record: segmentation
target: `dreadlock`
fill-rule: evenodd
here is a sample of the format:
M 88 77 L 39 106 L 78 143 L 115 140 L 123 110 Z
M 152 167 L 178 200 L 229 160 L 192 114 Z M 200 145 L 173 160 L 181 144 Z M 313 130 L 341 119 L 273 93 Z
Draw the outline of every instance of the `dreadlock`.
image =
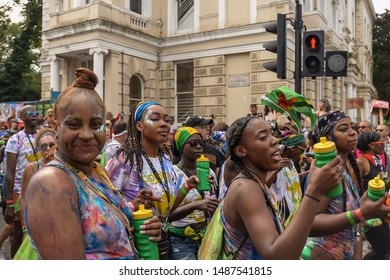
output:
M 242 163 L 241 158 L 236 155 L 234 150 L 236 146 L 238 146 L 242 137 L 243 132 L 248 123 L 253 119 L 257 119 L 257 117 L 247 116 L 236 120 L 229 128 L 227 132 L 227 143 L 231 159 L 238 171 L 245 175 L 249 179 L 257 182 L 251 171 Z

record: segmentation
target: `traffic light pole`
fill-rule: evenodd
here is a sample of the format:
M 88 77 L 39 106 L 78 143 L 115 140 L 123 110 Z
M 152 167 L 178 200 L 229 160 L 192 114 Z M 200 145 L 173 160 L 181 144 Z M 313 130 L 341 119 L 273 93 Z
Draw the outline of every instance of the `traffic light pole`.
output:
M 299 0 L 296 0 L 296 15 L 294 24 L 295 34 L 295 71 L 294 75 L 295 81 L 295 92 L 301 94 L 302 82 L 302 75 L 301 71 L 302 59 L 301 51 L 302 53 L 302 30 L 303 26 L 302 17 L 302 6 L 299 2 Z

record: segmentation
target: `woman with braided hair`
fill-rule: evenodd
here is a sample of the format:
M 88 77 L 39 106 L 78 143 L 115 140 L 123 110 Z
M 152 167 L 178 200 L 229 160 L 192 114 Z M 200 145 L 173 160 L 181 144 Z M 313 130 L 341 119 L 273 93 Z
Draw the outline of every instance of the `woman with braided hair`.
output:
M 151 101 L 142 101 L 132 107 L 129 118 L 128 125 L 128 136 L 118 156 L 110 160 L 106 166 L 109 176 L 115 186 L 124 193 L 125 198 L 129 201 L 133 201 L 138 193 L 147 190 L 153 192 L 153 197 L 145 199 L 143 202 L 147 208 L 153 208 L 154 214 L 158 216 L 165 230 L 167 227 L 168 217 L 175 199 L 173 195 L 176 187 L 173 179 L 174 175 L 171 161 L 168 155 L 161 150 L 161 145 L 168 140 L 170 129 L 169 116 L 165 108 L 157 102 Z M 167 232 L 163 231 L 162 235 L 162 239 L 159 244 L 160 259 L 167 259 L 169 255 L 169 240 Z M 186 182 L 188 188 L 196 187 L 198 180 L 196 176 L 191 176 Z
M 359 135 L 357 147 L 362 153 L 362 157 L 356 158 L 363 181 L 363 189 L 367 190 L 369 181 L 377 177 L 383 180 L 384 168 L 378 155 L 383 154 L 384 153 L 385 143 L 379 134 L 375 132 L 363 132 Z M 371 246 L 372 250 L 365 255 L 363 259 L 372 260 L 385 260 L 388 254 L 390 247 L 390 242 L 389 225 L 379 218 L 370 221 L 363 227 L 368 231 L 364 233 Z
M 343 159 L 340 165 L 343 191 L 342 195 L 335 197 L 323 197 L 320 202 L 319 208 L 311 229 L 310 235 L 315 237 L 309 239 L 302 254 L 303 259 L 361 259 L 362 245 L 359 230 L 359 224 L 363 222 L 367 219 L 375 218 L 384 216 L 390 213 L 390 207 L 384 206 L 385 196 L 376 202 L 371 201 L 367 196 L 366 191 L 363 195 L 362 183 L 359 170 L 353 153 L 356 148 L 358 138 L 354 123 L 351 120 L 343 111 L 336 111 L 321 116 L 317 121 L 315 126 L 313 136 L 317 143 L 321 137 L 325 137 L 329 140 L 335 143 L 338 155 Z M 310 171 L 310 178 L 313 174 Z
M 132 230 L 132 211 L 127 202 L 112 184 L 104 170 L 95 160 L 102 149 L 105 141 L 105 123 L 104 119 L 105 109 L 103 101 L 94 89 L 98 81 L 97 76 L 89 69 L 79 68 L 72 86 L 61 93 L 55 104 L 55 128 L 57 132 L 57 149 L 54 155 L 54 159 L 32 177 L 28 185 L 26 194 L 24 215 L 28 234 L 40 259 L 139 259 L 134 245 L 134 238 Z M 143 222 L 143 232 L 156 242 L 160 240 L 161 224 L 157 217 L 153 217 Z
M 230 126 L 227 136 L 231 159 L 240 173 L 232 181 L 221 207 L 221 218 L 224 228 L 223 249 L 227 255 L 233 254 L 236 259 L 299 259 L 316 213 L 321 197 L 333 187 L 339 183 L 341 171 L 338 167 L 342 163 L 340 157 L 337 157 L 325 166 L 319 169 L 312 165 L 312 175 L 308 183 L 308 187 L 294 218 L 285 231 L 276 209 L 277 205 L 265 184 L 267 173 L 279 168 L 281 157 L 279 151 L 278 141 L 272 134 L 271 128 L 268 123 L 257 117 L 245 117 L 237 120 Z

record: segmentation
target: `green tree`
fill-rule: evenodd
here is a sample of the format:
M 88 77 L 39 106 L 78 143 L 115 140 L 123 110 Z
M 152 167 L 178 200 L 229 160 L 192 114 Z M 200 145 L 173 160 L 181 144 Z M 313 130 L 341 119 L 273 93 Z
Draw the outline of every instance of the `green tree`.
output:
M 39 100 L 41 93 L 41 81 L 38 61 L 40 54 L 38 50 L 41 45 L 42 19 L 42 0 L 28 0 L 23 5 L 23 20 L 19 25 L 21 32 L 12 35 L 16 35 L 9 44 L 10 54 L 2 60 L 0 70 L 0 101 L 24 101 Z
M 389 69 L 390 61 L 390 10 L 386 10 L 386 12 L 378 15 L 378 18 L 373 28 L 373 82 L 378 92 L 379 98 L 390 102 L 390 81 L 388 73 Z

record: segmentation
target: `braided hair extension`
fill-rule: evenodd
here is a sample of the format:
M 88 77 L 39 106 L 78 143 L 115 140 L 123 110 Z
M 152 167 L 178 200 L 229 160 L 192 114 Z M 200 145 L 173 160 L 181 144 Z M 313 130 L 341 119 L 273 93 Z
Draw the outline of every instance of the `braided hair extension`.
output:
M 120 151 L 125 153 L 125 164 L 130 161 L 130 168 L 132 169 L 134 162 L 134 156 L 138 167 L 138 172 L 141 179 L 142 168 L 143 170 L 143 164 L 141 148 L 140 140 L 141 138 L 141 134 L 136 128 L 135 113 L 139 103 L 137 103 L 132 106 L 129 117 L 128 122 L 128 136 L 120 149 Z
M 247 116 L 236 120 L 229 128 L 227 132 L 227 143 L 231 159 L 238 171 L 245 175 L 249 179 L 257 182 L 251 171 L 242 163 L 241 158 L 236 155 L 234 150 L 236 146 L 238 146 L 242 137 L 242 133 L 249 122 L 253 119 L 257 119 L 257 117 Z
M 348 160 L 350 164 L 353 169 L 358 185 L 357 186 L 359 193 L 360 196 L 362 196 L 364 191 L 363 188 L 363 183 L 362 178 L 356 159 L 355 155 L 351 153 L 352 154 L 348 154 Z M 352 177 L 353 179 L 353 176 Z

